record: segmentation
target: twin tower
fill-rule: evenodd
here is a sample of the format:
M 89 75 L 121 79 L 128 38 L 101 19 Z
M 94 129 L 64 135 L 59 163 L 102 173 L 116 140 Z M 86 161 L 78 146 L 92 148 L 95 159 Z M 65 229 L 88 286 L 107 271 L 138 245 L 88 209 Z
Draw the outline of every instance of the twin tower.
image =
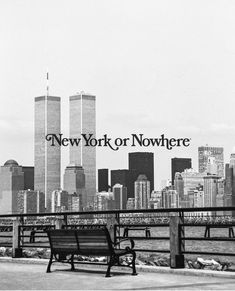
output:
M 34 163 L 35 168 L 34 185 L 35 190 L 39 190 L 45 194 L 45 208 L 50 211 L 52 192 L 61 188 L 61 147 L 58 145 L 52 146 L 46 139 L 47 134 L 61 134 L 61 98 L 52 96 L 41 96 L 35 98 L 35 110 Z M 69 118 L 70 138 L 80 138 L 82 134 L 92 134 L 95 138 L 96 132 L 96 100 L 95 96 L 89 95 L 84 93 L 80 93 L 69 98 Z M 95 147 L 85 147 L 83 143 L 78 145 L 70 146 L 69 166 L 67 167 L 75 173 L 78 170 L 84 169 L 85 179 L 84 183 L 85 189 L 84 197 L 82 197 L 84 205 L 88 205 L 93 202 L 93 198 L 96 192 L 96 151 Z M 67 182 L 68 185 L 76 184 L 76 181 Z M 74 192 L 80 186 L 74 186 Z

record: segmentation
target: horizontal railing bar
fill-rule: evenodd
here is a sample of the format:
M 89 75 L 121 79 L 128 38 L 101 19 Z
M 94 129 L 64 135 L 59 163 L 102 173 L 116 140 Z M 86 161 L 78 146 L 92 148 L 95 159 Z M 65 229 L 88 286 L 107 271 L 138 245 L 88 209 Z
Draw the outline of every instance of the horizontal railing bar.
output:
M 190 227 L 194 226 L 198 227 L 202 226 L 200 227 L 206 227 L 208 226 L 212 228 L 214 227 L 216 228 L 217 226 L 217 228 L 221 227 L 222 228 L 231 227 L 235 226 L 235 223 L 231 223 L 230 225 L 230 223 L 222 224 L 218 222 L 219 223 L 213 223 L 207 222 L 209 223 L 186 223 L 180 224 L 180 227 L 184 226 L 185 227 Z
M 164 208 L 152 209 L 147 209 L 125 210 L 116 210 L 94 211 L 74 212 L 46 213 L 24 214 L 1 214 L 0 217 L 31 217 L 37 216 L 38 217 L 46 216 L 50 217 L 57 216 L 81 215 L 92 214 L 94 215 L 99 214 L 97 215 L 104 214 L 118 214 L 139 213 L 171 213 L 169 212 L 176 213 L 185 213 L 190 212 L 188 213 L 197 212 L 206 212 L 227 211 L 234 211 L 235 207 L 233 206 L 231 207 L 209 207 L 187 208 L 170 208 L 162 209 Z
M 210 252 L 194 251 L 182 251 L 183 254 L 194 254 L 198 255 L 198 254 L 203 255 L 207 255 L 222 256 L 235 256 L 235 253 L 226 253 L 214 252 Z
M 134 248 L 135 251 L 138 252 L 151 252 L 166 253 L 170 253 L 170 250 L 160 250 L 150 249 L 152 250 L 148 249 L 138 249 Z
M 118 239 L 129 238 L 136 240 L 169 240 L 169 237 L 146 237 L 130 236 L 126 237 L 120 236 L 115 237 Z
M 128 227 L 132 228 L 130 227 L 169 227 L 169 223 L 165 224 L 161 223 L 157 224 L 158 223 L 155 223 L 151 224 L 116 224 L 117 227 L 121 227 L 123 228 Z
M 181 238 L 181 240 L 191 240 L 198 241 L 196 240 L 200 241 L 202 240 L 205 241 L 235 241 L 235 238 L 228 238 L 212 237 L 208 238 L 200 237 L 184 237 L 186 238 Z

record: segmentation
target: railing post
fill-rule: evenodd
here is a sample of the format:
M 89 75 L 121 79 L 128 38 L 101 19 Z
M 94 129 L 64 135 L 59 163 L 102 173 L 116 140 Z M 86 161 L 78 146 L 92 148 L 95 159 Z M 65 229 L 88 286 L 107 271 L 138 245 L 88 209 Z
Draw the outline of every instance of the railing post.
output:
M 55 221 L 55 229 L 62 229 L 63 225 L 65 224 L 64 219 L 58 218 L 56 218 Z
M 12 241 L 12 256 L 13 258 L 17 258 L 22 257 L 22 248 L 20 248 L 20 227 L 19 229 L 20 224 L 20 220 L 18 217 L 13 220 Z
M 173 268 L 184 268 L 184 256 L 182 253 L 182 241 L 181 243 L 182 233 L 184 232 L 181 231 L 179 226 L 181 222 L 181 217 L 180 217 L 176 214 L 178 216 L 170 216 L 169 233 L 170 231 L 170 267 Z

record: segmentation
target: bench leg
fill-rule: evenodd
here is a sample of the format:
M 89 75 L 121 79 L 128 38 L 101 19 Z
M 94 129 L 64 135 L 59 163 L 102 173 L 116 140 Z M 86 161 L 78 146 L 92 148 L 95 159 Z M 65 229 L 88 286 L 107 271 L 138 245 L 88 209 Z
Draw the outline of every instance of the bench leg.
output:
M 74 255 L 72 255 L 71 258 L 71 270 L 74 271 L 75 270 L 74 263 Z
M 108 266 L 105 277 L 111 277 L 110 272 L 111 268 L 114 263 L 114 259 L 111 255 L 108 265 Z
M 52 264 L 53 256 L 52 252 L 50 258 L 47 268 L 47 271 L 45 272 L 50 273 L 51 272 L 51 268 L 50 270 Z
M 136 257 L 136 253 L 134 251 L 132 254 L 132 275 L 137 275 L 135 264 Z

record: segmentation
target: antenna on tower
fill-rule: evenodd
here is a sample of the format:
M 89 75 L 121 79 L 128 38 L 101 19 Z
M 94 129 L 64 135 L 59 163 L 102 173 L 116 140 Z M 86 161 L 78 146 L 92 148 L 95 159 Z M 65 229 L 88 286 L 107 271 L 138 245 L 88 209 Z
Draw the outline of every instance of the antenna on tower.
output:
M 48 98 L 49 94 L 49 73 L 47 69 L 46 79 L 46 83 L 47 81 L 46 86 L 46 95 Z

